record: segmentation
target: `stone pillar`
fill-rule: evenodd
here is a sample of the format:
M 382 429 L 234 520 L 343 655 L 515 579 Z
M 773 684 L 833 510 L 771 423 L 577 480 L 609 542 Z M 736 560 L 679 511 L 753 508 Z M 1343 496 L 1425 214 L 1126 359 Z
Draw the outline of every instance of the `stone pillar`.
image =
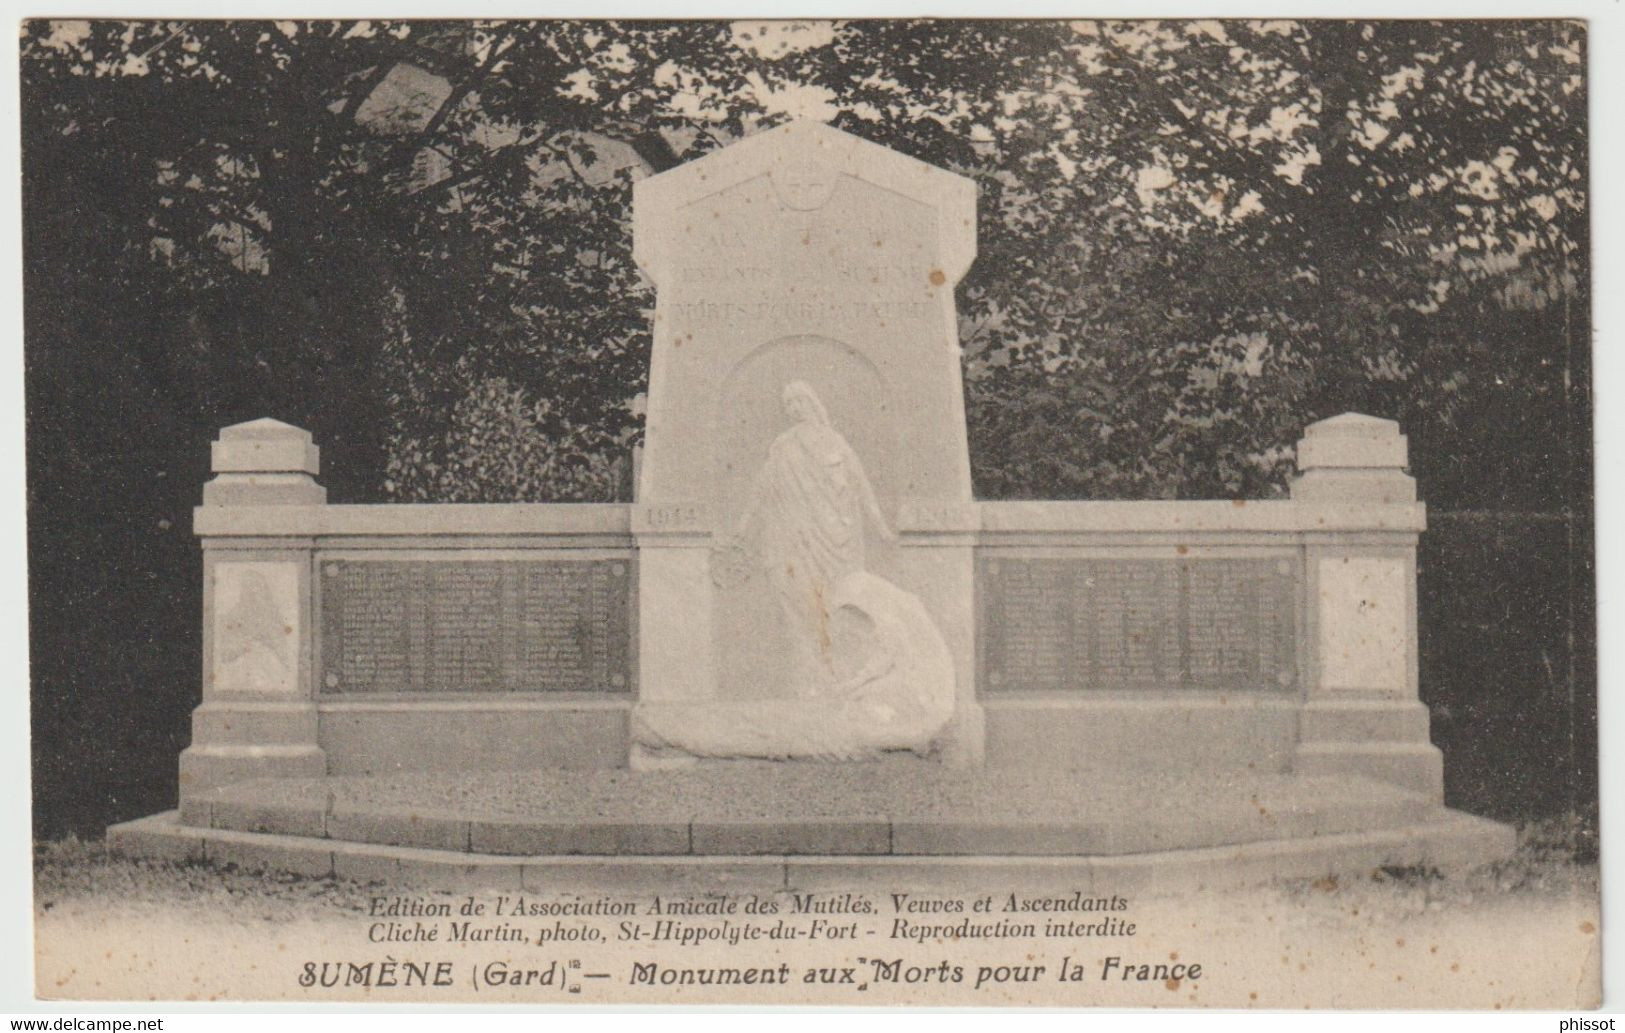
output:
M 1415 481 L 1407 473 L 1407 444 L 1396 422 L 1351 412 L 1310 425 L 1297 448 L 1298 476 L 1292 484 L 1292 500 L 1327 517 L 1306 520 L 1306 690 L 1295 767 L 1306 773 L 1358 774 L 1406 785 L 1442 802 L 1442 755 L 1428 738 L 1428 713 L 1418 696 L 1416 543 L 1426 512 L 1416 499 Z
M 956 679 L 956 700 L 953 721 L 938 742 L 938 756 L 949 767 L 978 767 L 985 761 L 986 715 L 977 695 L 976 658 L 975 550 L 981 531 L 981 510 L 978 503 L 907 499 L 899 507 L 897 521 L 898 541 L 908 561 L 901 565 L 905 588 L 934 603 L 934 618 L 953 656 Z
M 212 788 L 249 778 L 324 775 L 327 761 L 318 743 L 312 656 L 312 577 L 314 538 L 240 536 L 202 536 L 204 556 L 202 704 L 193 713 L 193 742 L 180 758 L 180 792 L 184 822 L 189 798 Z M 269 418 L 224 428 L 211 448 L 213 479 L 204 486 L 202 512 L 221 507 L 245 514 L 262 507 L 321 507 L 327 492 L 315 482 L 319 454 L 309 432 Z
M 713 633 L 713 585 L 709 507 L 701 503 L 684 504 L 671 503 L 654 505 L 634 504 L 630 521 L 638 552 L 639 593 L 638 634 L 639 701 L 649 703 L 701 702 L 716 697 L 716 666 L 709 646 Z

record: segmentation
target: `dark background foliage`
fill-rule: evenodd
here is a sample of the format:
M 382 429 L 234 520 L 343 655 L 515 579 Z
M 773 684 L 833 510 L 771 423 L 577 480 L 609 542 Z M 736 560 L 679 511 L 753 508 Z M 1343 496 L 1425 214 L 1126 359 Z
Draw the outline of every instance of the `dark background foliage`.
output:
M 36 831 L 86 831 L 168 806 L 199 685 L 200 556 L 189 525 L 218 427 L 269 414 L 314 431 L 333 501 L 618 499 L 639 433 L 652 293 L 629 259 L 631 183 L 796 115 L 817 118 L 978 181 L 980 258 L 958 291 L 973 467 L 982 498 L 1266 497 L 1283 493 L 1302 426 L 1349 409 L 1401 420 L 1431 521 L 1420 551 L 1422 678 L 1454 805 L 1510 819 L 1588 810 L 1595 802 L 1595 684 L 1591 557 L 1590 334 L 1583 26 L 1559 22 L 898 22 L 836 23 L 29 22 L 21 40 L 31 640 Z

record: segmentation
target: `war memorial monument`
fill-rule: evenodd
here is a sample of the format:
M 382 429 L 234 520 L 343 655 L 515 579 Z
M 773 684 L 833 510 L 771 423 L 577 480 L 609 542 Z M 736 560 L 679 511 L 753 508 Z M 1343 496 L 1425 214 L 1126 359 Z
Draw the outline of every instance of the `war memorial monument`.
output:
M 1451 870 L 1511 852 L 1512 829 L 1443 807 L 1441 759 L 1418 696 L 1415 555 L 1426 521 L 1397 424 L 1351 412 L 1305 428 L 1289 499 L 1261 501 L 977 501 L 972 494 L 953 290 L 976 258 L 974 183 L 818 123 L 792 122 L 638 183 L 633 220 L 636 260 L 658 289 L 645 437 L 631 504 L 328 505 L 311 435 L 269 418 L 222 429 L 194 525 L 205 555 L 202 698 L 182 757 L 179 809 L 112 828 L 108 842 L 125 852 L 442 886 L 833 886 L 876 872 L 894 885 L 1003 873 L 1023 881 L 1139 891 L 1406 865 Z

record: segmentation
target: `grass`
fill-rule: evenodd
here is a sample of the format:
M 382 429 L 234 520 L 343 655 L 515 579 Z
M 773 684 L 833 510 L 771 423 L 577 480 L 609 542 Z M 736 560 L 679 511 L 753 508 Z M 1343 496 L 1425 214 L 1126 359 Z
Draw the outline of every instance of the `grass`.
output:
M 1483 900 L 1501 897 L 1597 897 L 1599 882 L 1596 814 L 1570 814 L 1527 822 L 1518 827 L 1518 847 L 1511 857 L 1480 866 L 1456 878 L 1448 878 L 1435 869 L 1419 867 L 1375 869 L 1364 879 L 1338 879 L 1302 880 L 1279 887 L 1289 897 L 1305 901 L 1321 895 L 1336 896 L 1344 909 L 1352 906 L 1374 916 L 1382 914 L 1392 917 L 1470 907 Z
M 343 879 L 311 877 L 275 871 L 258 872 L 199 863 L 134 858 L 109 850 L 103 841 L 71 838 L 35 843 L 35 910 L 46 913 L 62 901 L 95 897 L 136 909 L 179 904 L 237 917 L 262 916 L 273 921 L 287 918 L 290 908 L 313 915 L 339 909 L 364 913 L 374 892 L 362 884 Z

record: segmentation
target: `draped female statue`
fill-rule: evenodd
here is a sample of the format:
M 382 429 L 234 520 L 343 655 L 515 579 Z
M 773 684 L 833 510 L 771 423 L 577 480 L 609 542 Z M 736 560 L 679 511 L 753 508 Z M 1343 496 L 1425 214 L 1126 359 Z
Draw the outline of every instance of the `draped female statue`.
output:
M 781 394 L 784 411 L 794 423 L 771 443 L 738 526 L 738 535 L 755 545 L 755 555 L 779 601 L 793 650 L 792 683 L 798 696 L 813 696 L 827 691 L 834 681 L 830 655 L 830 601 L 836 582 L 845 575 L 865 570 L 865 519 L 886 539 L 895 537 L 880 509 L 862 464 L 844 437 L 832 426 L 827 411 L 809 384 L 799 380 L 788 383 Z
M 699 758 L 755 758 L 781 760 L 859 761 L 877 759 L 889 750 L 929 755 L 952 718 L 955 704 L 955 673 L 950 651 L 919 598 L 877 576 L 859 571 L 846 574 L 831 586 L 828 602 L 832 614 L 827 652 L 835 677 L 818 700 L 764 699 L 641 704 L 633 713 L 634 764 L 649 767 L 690 763 Z

